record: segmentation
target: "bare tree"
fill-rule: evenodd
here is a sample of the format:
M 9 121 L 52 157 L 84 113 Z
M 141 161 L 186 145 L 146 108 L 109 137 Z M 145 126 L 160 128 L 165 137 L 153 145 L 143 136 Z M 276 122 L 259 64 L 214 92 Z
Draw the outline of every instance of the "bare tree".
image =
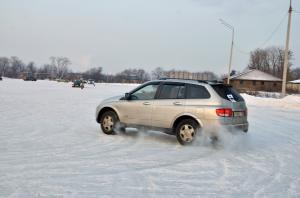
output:
M 300 68 L 298 67 L 299 68 L 292 69 L 291 72 L 292 80 L 296 80 L 300 79 Z
M 51 65 L 56 67 L 57 72 L 57 76 L 58 78 L 62 78 L 67 74 L 69 69 L 68 70 L 68 66 L 72 63 L 71 62 L 67 57 L 56 57 L 52 56 L 51 58 L 50 56 L 51 64 Z
M 24 73 L 25 67 L 25 66 L 23 62 L 17 57 L 16 56 L 12 56 L 10 59 L 10 65 L 11 65 L 8 71 L 8 75 L 6 76 L 14 78 L 18 78 L 23 71 Z
M 149 80 L 150 79 L 150 75 L 143 69 L 136 69 L 135 74 L 136 72 L 137 78 L 138 78 L 140 82 L 144 82 Z
M 49 64 L 45 64 L 39 69 L 38 73 L 40 74 L 38 75 L 42 77 L 40 78 L 44 78 L 53 79 L 57 77 L 57 68 L 53 65 Z
M 276 47 L 272 46 L 274 47 L 270 47 L 263 49 L 257 49 L 251 52 L 250 56 L 250 60 L 248 66 L 248 68 L 253 69 L 257 69 L 271 74 L 280 78 L 282 78 L 283 69 L 284 61 L 284 49 L 281 47 Z M 289 62 L 289 69 L 292 65 L 291 61 L 293 56 L 293 55 L 292 51 L 289 51 L 289 58 L 288 56 Z
M 1 76 L 5 76 L 5 74 L 10 65 L 10 63 L 9 58 L 5 57 L 0 57 L 0 76 L 3 75 Z
M 261 49 L 256 49 L 255 51 L 251 52 L 250 58 L 250 62 L 248 67 L 251 69 L 257 69 L 263 71 L 268 71 L 269 64 L 268 63 L 268 54 L 267 50 Z
M 87 71 L 83 74 L 83 77 L 87 79 L 92 79 L 98 82 L 99 81 L 103 80 L 104 79 L 104 75 L 102 73 L 102 67 L 95 67 L 97 68 L 92 68 Z
M 143 69 L 126 69 L 121 72 L 117 74 L 116 75 L 114 78 L 114 82 L 137 82 L 141 83 L 149 80 L 150 79 L 150 75 Z
M 164 70 L 160 67 L 158 67 L 154 69 L 151 74 L 153 80 L 154 79 L 158 79 L 163 77 L 164 75 Z
M 37 69 L 34 63 L 35 62 L 29 62 L 27 65 L 25 70 L 26 70 L 28 76 L 35 76 L 35 75 L 37 71 Z

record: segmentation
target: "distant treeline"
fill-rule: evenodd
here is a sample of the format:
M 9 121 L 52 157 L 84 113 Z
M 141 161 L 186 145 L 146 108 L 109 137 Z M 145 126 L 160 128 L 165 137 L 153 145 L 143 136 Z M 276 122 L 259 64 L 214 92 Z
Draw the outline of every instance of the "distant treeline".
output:
M 149 73 L 141 68 L 131 69 L 126 69 L 115 74 L 105 74 L 102 67 L 94 67 L 84 72 L 73 72 L 71 68 L 71 61 L 66 57 L 55 57 L 53 56 L 49 58 L 49 63 L 38 66 L 32 61 L 26 64 L 22 60 L 15 56 L 10 57 L 0 57 L 0 76 L 3 76 L 13 78 L 20 78 L 33 77 L 39 79 L 58 79 L 71 81 L 77 79 L 93 79 L 97 82 L 128 83 L 127 82 L 141 83 L 153 79 L 158 79 L 164 77 L 176 77 L 203 80 L 219 80 L 228 76 L 225 73 L 222 77 L 218 77 L 215 73 L 208 71 L 192 73 L 185 70 L 167 70 L 167 71 L 160 67 L 158 67 Z M 249 63 L 246 69 L 257 69 L 273 75 L 282 78 L 284 58 L 284 51 L 282 47 L 276 47 L 268 47 L 264 49 L 256 49 L 250 53 Z M 300 79 L 300 68 L 298 67 L 292 68 L 293 52 L 289 50 L 289 55 L 288 80 Z M 231 76 L 240 72 L 232 69 Z
M 77 79 L 92 79 L 98 82 L 121 83 L 142 83 L 151 79 L 158 79 L 164 77 L 171 77 L 167 75 L 171 72 L 175 72 L 174 70 L 165 71 L 159 66 L 150 73 L 141 68 L 130 69 L 126 69 L 118 73 L 114 74 L 105 74 L 102 67 L 95 67 L 88 70 L 84 72 L 74 72 L 70 69 L 71 61 L 66 57 L 50 57 L 50 63 L 43 65 L 39 67 L 32 61 L 27 64 L 25 64 L 22 60 L 15 56 L 9 57 L 0 57 L 0 75 L 7 77 L 14 78 L 20 78 L 33 77 L 39 79 L 53 79 L 66 80 L 71 81 Z M 203 74 L 213 76 L 213 78 L 217 79 L 217 75 L 212 72 L 203 72 Z M 185 73 L 188 71 L 176 71 L 176 72 L 181 73 Z
M 70 69 L 71 61 L 66 57 L 50 57 L 50 63 L 44 64 L 38 67 L 34 62 L 30 61 L 27 65 L 19 58 L 15 56 L 9 57 L 0 57 L 0 76 L 3 76 L 13 78 L 20 78 L 33 77 L 39 79 L 53 79 L 67 80 L 71 81 L 77 79 L 93 79 L 97 82 L 138 82 L 138 83 L 146 81 L 150 79 L 150 75 L 146 71 L 142 69 L 127 69 L 121 72 L 114 75 L 103 74 L 103 70 L 102 67 L 95 67 L 88 70 L 84 72 L 74 72 Z

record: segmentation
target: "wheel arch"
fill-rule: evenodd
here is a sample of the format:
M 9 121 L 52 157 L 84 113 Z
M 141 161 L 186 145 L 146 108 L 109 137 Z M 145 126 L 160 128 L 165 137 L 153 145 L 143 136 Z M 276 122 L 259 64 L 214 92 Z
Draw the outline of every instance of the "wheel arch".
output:
M 105 107 L 103 107 L 99 112 L 97 116 L 97 122 L 100 123 L 101 116 L 106 112 L 109 111 L 113 111 L 116 115 L 118 118 L 119 120 L 119 116 L 118 113 L 113 107 L 107 106 Z
M 199 126 L 201 129 L 203 126 L 203 124 L 200 119 L 199 119 L 195 116 L 191 114 L 183 114 L 185 115 L 181 115 L 176 118 L 173 122 L 171 126 L 173 130 L 174 131 L 176 127 L 182 120 L 187 119 L 191 119 L 195 121 Z

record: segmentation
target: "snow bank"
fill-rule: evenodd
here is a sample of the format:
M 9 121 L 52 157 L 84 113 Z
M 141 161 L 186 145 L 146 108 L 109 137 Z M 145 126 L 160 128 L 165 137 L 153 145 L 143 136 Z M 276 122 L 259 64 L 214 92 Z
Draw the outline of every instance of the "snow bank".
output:
M 300 84 L 300 79 L 292 81 L 288 81 L 291 83 Z
M 269 107 L 277 108 L 281 108 L 286 109 L 284 108 L 296 109 L 300 109 L 300 95 L 289 95 L 283 98 L 269 98 L 257 97 L 246 94 L 242 94 L 243 97 L 248 105 L 262 106 Z

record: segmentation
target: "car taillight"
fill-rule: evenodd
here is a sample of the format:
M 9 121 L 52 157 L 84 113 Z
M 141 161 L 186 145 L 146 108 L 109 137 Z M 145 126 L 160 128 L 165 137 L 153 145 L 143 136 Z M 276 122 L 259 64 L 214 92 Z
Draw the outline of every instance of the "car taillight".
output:
M 216 109 L 216 114 L 221 117 L 232 117 L 233 116 L 233 112 L 231 108 L 223 108 L 219 109 Z

